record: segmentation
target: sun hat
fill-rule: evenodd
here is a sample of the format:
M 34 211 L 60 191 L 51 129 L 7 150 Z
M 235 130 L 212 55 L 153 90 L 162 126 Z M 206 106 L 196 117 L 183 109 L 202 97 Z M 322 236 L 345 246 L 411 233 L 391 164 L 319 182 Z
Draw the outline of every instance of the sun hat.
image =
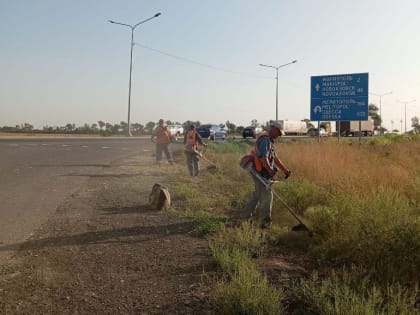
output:
M 281 129 L 283 129 L 283 125 L 280 123 L 276 121 L 275 121 L 273 122 L 272 122 L 270 126 L 273 127 L 277 128 L 280 132 L 281 136 L 284 136 L 285 134 L 285 132 Z

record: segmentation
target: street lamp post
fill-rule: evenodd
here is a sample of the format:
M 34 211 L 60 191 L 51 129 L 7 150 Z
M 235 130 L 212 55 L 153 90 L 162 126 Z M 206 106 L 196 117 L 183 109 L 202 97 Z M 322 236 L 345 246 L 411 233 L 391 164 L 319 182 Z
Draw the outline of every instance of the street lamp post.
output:
M 127 134 L 128 136 L 132 136 L 131 131 L 130 114 L 131 104 L 131 88 L 132 68 L 133 51 L 134 41 L 134 31 L 136 27 L 148 21 L 161 15 L 161 13 L 156 13 L 155 15 L 138 23 L 134 25 L 131 25 L 114 21 L 110 20 L 108 21 L 111 23 L 126 26 L 130 28 L 131 30 L 131 43 L 130 60 L 129 81 L 129 85 L 128 106 L 128 117 L 127 122 L 128 126 L 127 127 L 128 129 Z
M 283 67 L 297 62 L 297 60 L 292 60 L 294 61 L 278 66 L 274 66 L 270 65 L 260 64 L 259 65 L 263 67 L 267 67 L 276 69 L 276 120 L 278 120 L 278 70 Z
M 371 94 L 379 97 L 380 102 L 379 111 L 380 119 L 381 117 L 380 124 L 380 132 L 382 135 L 382 121 L 381 104 L 381 100 L 383 96 L 392 94 L 392 91 L 389 92 L 381 94 L 369 93 Z
M 407 104 L 417 101 L 414 98 L 413 100 L 407 101 L 397 101 L 400 103 L 404 104 L 404 113 L 405 129 L 405 134 L 407 131 L 407 110 L 406 112 Z

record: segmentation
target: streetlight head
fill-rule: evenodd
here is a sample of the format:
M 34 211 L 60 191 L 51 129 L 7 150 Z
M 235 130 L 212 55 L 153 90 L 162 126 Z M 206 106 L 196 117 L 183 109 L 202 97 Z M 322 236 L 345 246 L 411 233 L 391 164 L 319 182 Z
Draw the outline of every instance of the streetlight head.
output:
M 297 61 L 298 60 L 294 60 L 293 62 L 292 60 L 292 63 L 296 63 Z
M 116 24 L 115 23 L 115 22 L 111 20 L 108 20 L 108 22 Z
M 156 17 L 157 17 L 161 15 L 160 11 L 159 13 L 157 13 L 153 16 Z

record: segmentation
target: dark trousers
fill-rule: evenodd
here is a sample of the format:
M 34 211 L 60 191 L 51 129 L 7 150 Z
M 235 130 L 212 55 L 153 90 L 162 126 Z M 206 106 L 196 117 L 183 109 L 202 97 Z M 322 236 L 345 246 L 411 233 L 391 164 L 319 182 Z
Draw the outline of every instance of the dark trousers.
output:
M 162 152 L 164 152 L 166 157 L 169 162 L 173 162 L 173 158 L 171 152 L 169 148 L 169 143 L 164 143 L 166 144 L 156 144 L 156 162 L 160 162 L 162 158 Z
M 193 152 L 186 152 L 186 160 L 188 169 L 191 176 L 198 176 L 199 172 L 199 155 Z

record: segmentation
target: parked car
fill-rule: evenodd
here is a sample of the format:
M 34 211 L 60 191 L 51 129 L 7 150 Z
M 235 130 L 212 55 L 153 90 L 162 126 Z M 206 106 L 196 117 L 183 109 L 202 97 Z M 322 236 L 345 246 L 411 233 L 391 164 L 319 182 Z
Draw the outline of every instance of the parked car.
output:
M 324 128 L 319 128 L 321 129 L 315 128 L 312 128 L 308 129 L 307 135 L 312 137 L 316 137 L 320 135 L 321 137 L 326 136 L 328 136 L 328 134 Z
M 197 131 L 200 135 L 202 138 L 214 140 L 218 139 L 225 140 L 227 135 L 227 134 L 226 130 L 222 129 L 219 125 L 215 124 L 205 124 L 198 127 L 197 126 Z
M 244 127 L 242 134 L 242 135 L 244 139 L 248 137 L 256 138 L 259 134 L 263 132 L 263 130 L 261 127 L 249 126 L 245 128 Z
M 171 135 L 175 136 L 179 136 L 183 134 L 184 133 L 184 129 L 183 129 L 182 125 L 168 125 L 168 129 L 170 130 Z

